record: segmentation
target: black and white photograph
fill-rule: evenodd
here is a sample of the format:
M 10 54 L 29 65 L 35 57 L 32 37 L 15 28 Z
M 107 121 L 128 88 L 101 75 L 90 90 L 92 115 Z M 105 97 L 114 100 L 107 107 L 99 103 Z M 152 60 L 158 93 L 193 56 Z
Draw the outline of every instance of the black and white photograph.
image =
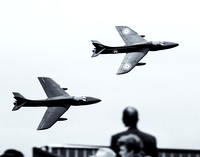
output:
M 89 0 L 76 0 L 72 1 L 66 0 L 0 0 L 0 97 L 0 157 L 7 157 L 200 157 L 200 75 L 200 59 L 199 40 L 200 34 L 199 1 L 195 0 L 186 1 L 174 0 L 163 1 L 155 0 L 108 0 L 95 1 Z

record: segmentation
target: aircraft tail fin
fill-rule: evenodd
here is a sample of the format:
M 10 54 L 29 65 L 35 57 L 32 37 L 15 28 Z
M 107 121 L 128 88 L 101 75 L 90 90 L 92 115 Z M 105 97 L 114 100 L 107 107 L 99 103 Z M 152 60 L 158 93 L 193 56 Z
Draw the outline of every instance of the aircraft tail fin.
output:
M 92 57 L 96 57 L 97 56 L 101 53 L 106 49 L 106 46 L 100 43 L 99 41 L 95 40 L 91 40 L 92 43 L 95 47 L 93 51 L 93 53 Z
M 23 97 L 20 93 L 13 92 L 14 97 L 16 100 L 14 103 L 14 108 L 11 110 L 15 111 L 21 108 L 27 101 L 27 99 Z

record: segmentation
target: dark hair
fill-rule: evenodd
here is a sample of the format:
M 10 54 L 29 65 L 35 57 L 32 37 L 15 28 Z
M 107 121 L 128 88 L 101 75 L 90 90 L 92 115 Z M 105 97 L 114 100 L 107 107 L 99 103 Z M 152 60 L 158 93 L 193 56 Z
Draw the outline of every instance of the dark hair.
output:
M 14 149 L 10 149 L 6 150 L 2 156 L 3 157 L 24 157 L 24 156 L 21 152 Z
M 131 127 L 136 127 L 136 125 L 138 121 L 138 114 L 137 110 L 133 107 L 126 107 L 123 112 L 123 119 L 122 117 L 123 122 L 126 126 L 130 127 L 133 126 Z
M 143 143 L 141 139 L 136 135 L 132 134 L 128 134 L 130 135 L 125 135 L 120 137 L 117 142 L 117 143 L 119 146 L 123 146 L 124 145 L 127 149 L 128 152 L 132 151 L 133 149 L 135 154 L 139 153 L 142 149 L 143 147 Z

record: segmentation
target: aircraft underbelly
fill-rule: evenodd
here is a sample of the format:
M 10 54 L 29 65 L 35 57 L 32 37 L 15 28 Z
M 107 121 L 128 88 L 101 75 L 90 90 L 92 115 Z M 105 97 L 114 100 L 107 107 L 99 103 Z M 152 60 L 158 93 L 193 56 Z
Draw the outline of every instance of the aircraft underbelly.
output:
M 139 51 L 143 49 L 146 48 L 144 49 L 148 48 L 148 45 L 135 45 L 133 46 L 129 46 L 117 47 L 113 47 L 106 49 L 107 50 L 101 53 L 104 54 L 113 54 L 124 53 L 141 52 Z
M 64 106 L 65 104 L 69 104 L 70 102 L 70 100 L 51 100 L 45 99 L 47 100 L 32 100 L 27 102 L 24 106 L 25 107 L 51 107 L 60 106 Z

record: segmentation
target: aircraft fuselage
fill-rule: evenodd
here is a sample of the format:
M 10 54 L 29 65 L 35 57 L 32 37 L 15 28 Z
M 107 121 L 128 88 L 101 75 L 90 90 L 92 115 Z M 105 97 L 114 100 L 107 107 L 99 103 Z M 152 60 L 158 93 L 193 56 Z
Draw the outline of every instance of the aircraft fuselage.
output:
M 69 104 L 73 106 L 89 105 L 92 104 L 96 103 L 101 101 L 102 100 L 92 97 L 88 97 L 84 96 L 80 97 L 71 96 L 69 97 L 56 97 L 44 99 L 38 100 L 31 100 L 27 99 L 25 105 L 24 103 L 23 107 L 48 107 L 65 106 L 67 104 Z
M 137 52 L 141 50 L 142 49 L 148 49 L 150 51 L 155 51 L 167 49 L 172 48 L 178 46 L 178 44 L 177 43 L 169 42 L 151 42 L 153 41 L 142 44 L 139 44 L 127 46 L 120 46 L 116 47 L 106 46 L 104 50 L 100 53 L 103 54 L 113 54 L 122 53 Z

